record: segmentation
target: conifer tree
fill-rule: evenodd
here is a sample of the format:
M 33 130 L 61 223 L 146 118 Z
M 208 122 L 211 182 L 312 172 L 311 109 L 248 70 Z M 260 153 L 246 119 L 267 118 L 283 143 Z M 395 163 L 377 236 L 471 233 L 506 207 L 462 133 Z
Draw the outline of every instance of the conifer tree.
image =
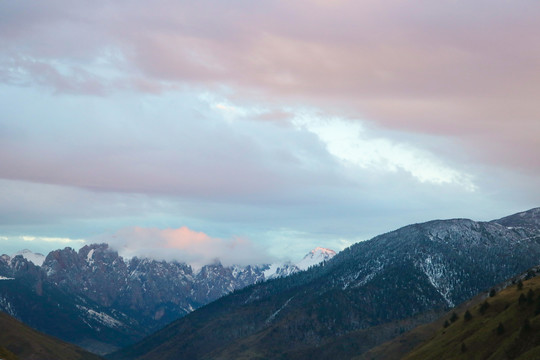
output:
M 530 331 L 531 329 L 531 327 L 529 319 L 528 318 L 524 320 L 523 325 L 521 328 L 521 332 L 525 333 Z
M 528 293 L 527 291 L 527 302 L 528 304 L 532 304 L 534 300 L 534 293 L 532 289 L 529 289 Z
M 503 326 L 502 322 L 499 322 L 499 324 L 496 330 L 497 334 L 500 335 L 504 333 L 505 331 L 504 324 Z
M 447 321 L 449 320 L 445 320 L 444 324 L 443 325 L 444 328 L 446 328 L 451 324 Z
M 480 306 L 479 310 L 480 314 L 482 314 L 483 315 L 489 307 L 489 304 L 487 300 L 485 300 Z

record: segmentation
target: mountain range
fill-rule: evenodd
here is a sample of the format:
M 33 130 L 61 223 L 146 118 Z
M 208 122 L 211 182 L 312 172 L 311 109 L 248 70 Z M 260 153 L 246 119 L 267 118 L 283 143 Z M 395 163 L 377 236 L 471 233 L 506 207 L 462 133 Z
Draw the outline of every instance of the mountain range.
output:
M 465 219 L 437 220 L 407 226 L 354 245 L 338 253 L 322 248 L 314 249 L 299 262 L 243 266 L 224 266 L 218 262 L 196 270 L 187 264 L 140 258 L 125 259 L 106 244 L 91 244 L 76 251 L 70 248 L 54 251 L 45 256 L 25 250 L 11 256 L 0 256 L 0 309 L 35 329 L 81 346 L 95 353 L 103 354 L 113 351 L 106 358 L 114 360 L 151 359 L 285 359 L 370 358 L 376 347 L 420 325 L 448 315 L 447 310 L 461 311 L 465 301 L 480 293 L 486 294 L 503 281 L 540 263 L 540 207 L 486 223 Z M 9 355 L 12 348 L 0 349 Z M 20 339 L 9 346 L 20 346 Z
M 251 285 L 200 308 L 141 341 L 109 356 L 113 359 L 303 359 L 352 358 L 420 324 L 432 321 L 454 306 L 535 265 L 540 264 L 540 207 L 501 219 L 488 222 L 477 222 L 466 219 L 439 220 L 410 225 L 352 246 L 340 252 L 329 261 L 289 276 Z
M 0 282 L 0 309 L 38 330 L 76 344 L 96 353 L 103 354 L 135 342 L 193 310 L 235 290 L 267 279 L 290 275 L 317 263 L 331 258 L 336 253 L 331 250 L 318 248 L 309 253 L 297 265 L 289 262 L 268 265 L 236 266 L 225 267 L 218 262 L 204 266 L 197 270 L 184 263 L 160 261 L 144 258 L 125 259 L 106 244 L 92 244 L 81 248 L 78 252 L 70 248 L 53 251 L 46 256 L 25 249 L 11 256 L 5 255 L 0 256 L 0 276 L 7 280 Z

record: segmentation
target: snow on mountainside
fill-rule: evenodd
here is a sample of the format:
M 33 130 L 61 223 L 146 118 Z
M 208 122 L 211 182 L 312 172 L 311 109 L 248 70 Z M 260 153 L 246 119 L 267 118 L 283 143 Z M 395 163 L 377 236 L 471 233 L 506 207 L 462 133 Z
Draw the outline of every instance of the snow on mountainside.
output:
M 309 267 L 320 264 L 321 262 L 330 260 L 336 253 L 335 251 L 321 247 L 317 247 L 304 256 L 302 260 L 295 264 L 290 262 L 282 263 L 274 263 L 268 266 L 270 267 L 264 271 L 264 277 L 266 280 L 271 279 L 288 276 L 297 272 L 307 270 Z
M 25 250 L 21 250 L 16 253 L 12 255 L 12 258 L 18 255 L 20 255 L 24 257 L 24 258 L 38 266 L 42 266 L 42 265 L 45 260 L 46 256 L 40 253 L 35 253 L 28 249 L 23 249 Z
M 268 269 L 263 272 L 264 278 L 266 280 L 278 278 L 288 276 L 301 270 L 294 264 L 290 262 L 286 263 L 274 263 L 270 265 Z
M 317 247 L 309 253 L 298 263 L 295 265 L 301 270 L 306 270 L 310 267 L 318 264 L 324 261 L 328 261 L 329 260 L 336 255 L 336 252 L 330 249 L 323 248 L 321 247 Z

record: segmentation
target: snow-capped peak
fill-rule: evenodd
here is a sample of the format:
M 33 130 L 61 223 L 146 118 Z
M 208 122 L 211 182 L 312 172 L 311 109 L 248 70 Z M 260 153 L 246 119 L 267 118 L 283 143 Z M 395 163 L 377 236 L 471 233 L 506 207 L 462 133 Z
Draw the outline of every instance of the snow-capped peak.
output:
M 295 265 L 301 270 L 305 270 L 312 266 L 316 265 L 322 262 L 330 259 L 337 254 L 336 252 L 330 249 L 325 248 L 321 247 L 317 247 L 311 251 L 299 262 Z
M 295 265 L 289 262 L 285 263 L 274 263 L 270 265 L 268 269 L 263 272 L 265 279 L 269 279 L 288 276 L 301 270 Z
M 39 253 L 33 253 L 31 250 L 27 249 L 23 249 L 25 250 L 21 250 L 16 253 L 12 255 L 12 258 L 18 255 L 22 256 L 27 260 L 33 263 L 38 266 L 42 266 L 43 262 L 44 262 L 46 257 L 43 254 Z
M 322 262 L 330 259 L 337 254 L 336 252 L 330 249 L 325 248 L 321 247 L 317 247 L 304 256 L 302 260 L 296 263 L 287 262 L 285 263 L 274 263 L 270 265 L 266 271 L 264 271 L 264 278 L 269 279 L 287 276 L 300 271 L 306 270 L 310 267 L 318 264 Z

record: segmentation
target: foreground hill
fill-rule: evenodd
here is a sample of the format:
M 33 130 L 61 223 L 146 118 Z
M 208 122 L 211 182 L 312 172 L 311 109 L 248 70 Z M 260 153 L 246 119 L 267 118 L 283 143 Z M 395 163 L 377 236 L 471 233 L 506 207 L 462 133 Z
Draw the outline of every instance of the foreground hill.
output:
M 75 346 L 38 332 L 23 324 L 7 314 L 0 311 L 0 358 L 4 359 L 37 360 L 98 360 L 103 358 L 87 352 Z
M 452 314 L 448 314 L 446 322 L 438 330 L 431 339 L 414 350 L 403 358 L 408 360 L 471 359 L 540 359 L 540 277 L 533 278 L 516 284 L 474 306 L 467 309 L 463 312 L 459 312 L 457 318 Z
M 420 324 L 433 320 L 450 308 L 504 280 L 540 263 L 540 232 L 539 225 L 540 209 L 534 209 L 501 220 L 489 222 L 475 222 L 467 219 L 441 220 L 408 226 L 352 246 L 321 265 L 291 276 L 251 286 L 220 299 L 188 315 L 142 341 L 110 356 L 111 359 L 260 359 L 268 358 L 305 359 L 348 358 L 362 353 Z
M 510 287 L 516 288 L 517 284 L 519 280 L 526 281 L 536 276 L 540 276 L 540 266 L 535 266 L 527 271 L 494 286 L 489 291 L 483 292 L 452 309 L 433 322 L 422 325 L 372 349 L 358 356 L 353 357 L 352 360 L 401 360 L 408 354 L 432 340 L 441 329 L 446 333 L 446 328 L 453 323 L 450 319 L 454 318 L 454 313 L 459 317 L 460 314 L 464 314 L 469 310 L 470 314 L 474 315 L 473 309 L 482 310 L 484 316 L 487 312 L 487 307 L 483 303 L 487 301 L 489 307 L 493 301 L 501 298 L 495 299 L 499 293 Z

